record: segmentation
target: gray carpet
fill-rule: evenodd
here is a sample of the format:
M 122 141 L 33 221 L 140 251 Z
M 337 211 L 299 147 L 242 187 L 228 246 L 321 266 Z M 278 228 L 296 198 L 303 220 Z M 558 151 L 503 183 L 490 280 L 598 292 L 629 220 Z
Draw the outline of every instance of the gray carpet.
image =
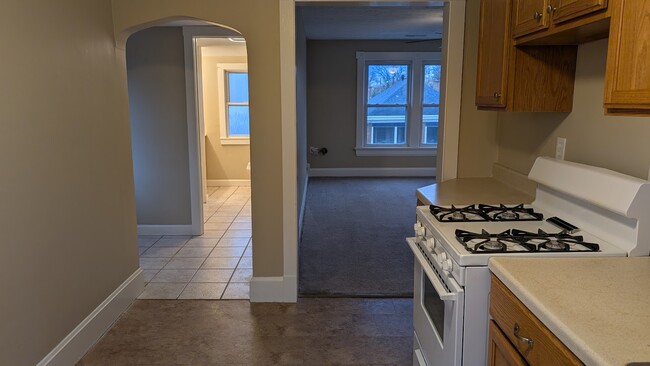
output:
M 366 297 L 411 297 L 413 292 L 413 256 L 405 242 L 406 236 L 412 236 L 416 202 L 415 189 L 433 183 L 433 178 L 310 178 L 308 189 L 302 237 L 299 249 L 299 288 L 301 296 Z

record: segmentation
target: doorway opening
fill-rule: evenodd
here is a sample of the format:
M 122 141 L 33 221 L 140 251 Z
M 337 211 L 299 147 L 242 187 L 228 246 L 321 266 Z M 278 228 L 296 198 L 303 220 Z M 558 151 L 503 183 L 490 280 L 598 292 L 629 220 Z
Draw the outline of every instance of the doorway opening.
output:
M 246 70 L 225 70 L 218 78 L 218 71 L 211 67 L 212 58 L 247 65 L 245 38 L 233 30 L 214 26 L 197 26 L 197 21 L 175 21 L 164 26 L 148 28 L 135 33 L 128 40 L 126 50 L 139 239 L 140 265 L 144 272 L 145 288 L 139 298 L 172 299 L 249 299 L 249 281 L 252 277 L 251 202 L 249 170 L 250 122 L 248 111 L 248 80 Z M 239 155 L 227 150 L 218 151 L 214 140 L 225 146 L 235 140 Z M 236 44 L 237 55 L 217 55 L 232 51 L 227 47 L 229 43 Z M 225 113 L 225 136 L 219 128 L 219 117 Z M 227 164 L 233 162 L 235 168 L 228 170 Z M 218 173 L 226 174 L 222 180 Z
M 309 166 L 309 183 L 305 183 L 300 254 L 300 296 L 369 297 L 410 297 L 412 293 L 412 254 L 404 243 L 404 238 L 411 235 L 416 202 L 415 189 L 434 183 L 442 144 L 445 98 L 444 89 L 446 66 L 443 55 L 447 5 L 412 4 L 408 6 L 311 4 L 296 7 L 296 55 L 298 90 L 304 89 L 306 98 L 297 100 L 298 133 L 304 123 L 304 131 L 298 142 L 298 151 L 309 151 L 305 164 Z

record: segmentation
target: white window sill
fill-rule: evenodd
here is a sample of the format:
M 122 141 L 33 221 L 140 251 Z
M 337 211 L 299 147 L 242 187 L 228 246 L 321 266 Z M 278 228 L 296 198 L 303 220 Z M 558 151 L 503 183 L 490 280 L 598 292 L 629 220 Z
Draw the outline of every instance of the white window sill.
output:
M 432 156 L 430 157 L 436 156 L 437 148 L 433 147 L 420 148 L 398 147 L 355 147 L 356 156 Z
M 250 138 L 246 137 L 238 138 L 230 137 L 232 138 L 221 138 L 221 145 L 250 145 Z

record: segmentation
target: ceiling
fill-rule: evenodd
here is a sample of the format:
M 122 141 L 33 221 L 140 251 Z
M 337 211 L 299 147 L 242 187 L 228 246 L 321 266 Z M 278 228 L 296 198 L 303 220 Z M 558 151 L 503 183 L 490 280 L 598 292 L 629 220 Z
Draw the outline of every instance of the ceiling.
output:
M 307 39 L 336 40 L 368 40 L 441 39 L 443 27 L 443 7 L 376 6 L 302 6 L 300 10 Z

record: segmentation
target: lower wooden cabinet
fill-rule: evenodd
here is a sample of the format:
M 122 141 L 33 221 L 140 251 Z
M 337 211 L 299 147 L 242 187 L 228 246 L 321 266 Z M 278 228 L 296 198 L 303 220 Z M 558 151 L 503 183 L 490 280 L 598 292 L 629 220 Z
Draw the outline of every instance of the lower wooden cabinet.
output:
M 490 330 L 489 361 L 501 363 L 488 363 L 492 365 L 529 365 L 533 366 L 542 365 L 556 366 L 571 365 L 584 365 L 534 314 L 532 314 L 521 301 L 514 296 L 500 280 L 492 275 L 490 298 L 490 314 L 493 319 Z M 492 325 L 497 328 L 493 332 Z M 519 355 L 521 359 L 517 359 L 515 355 Z M 497 329 L 502 333 L 496 333 Z M 507 347 L 508 343 L 511 348 Z
M 489 330 L 488 357 L 488 365 L 493 366 L 526 366 L 527 364 L 519 354 L 518 352 L 499 328 L 494 321 L 490 321 Z

